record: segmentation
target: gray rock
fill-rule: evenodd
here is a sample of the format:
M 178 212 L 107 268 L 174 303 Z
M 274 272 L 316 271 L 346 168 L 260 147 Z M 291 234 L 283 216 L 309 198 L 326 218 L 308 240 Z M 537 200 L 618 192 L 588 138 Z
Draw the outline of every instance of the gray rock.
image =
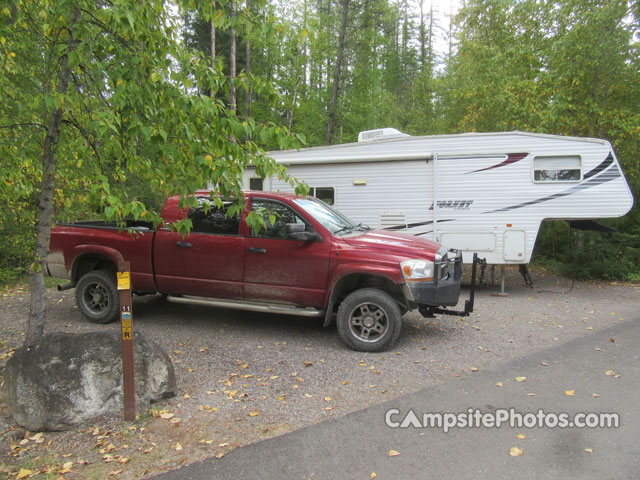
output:
M 114 333 L 98 332 L 82 334 L 53 333 L 48 335 L 32 346 L 19 348 L 5 365 L 5 400 L 17 424 L 32 431 L 69 429 L 96 416 L 111 412 L 123 412 L 122 365 L 122 344 L 120 336 Z M 149 403 L 175 395 L 176 383 L 173 366 L 167 355 L 158 345 L 139 334 L 134 334 L 134 345 L 136 408 L 144 412 Z

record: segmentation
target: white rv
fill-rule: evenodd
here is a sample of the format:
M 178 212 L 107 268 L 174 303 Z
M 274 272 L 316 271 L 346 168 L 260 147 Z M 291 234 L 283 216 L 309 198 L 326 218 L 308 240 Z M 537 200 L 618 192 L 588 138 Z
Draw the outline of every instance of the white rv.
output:
M 335 206 L 350 217 L 376 228 L 405 231 L 412 234 L 428 236 L 448 247 L 462 250 L 465 262 L 470 263 L 474 251 L 489 264 L 525 264 L 530 261 L 539 227 L 544 219 L 580 220 L 622 216 L 632 208 L 633 198 L 610 143 L 604 140 L 517 132 L 481 133 L 412 137 L 390 128 L 361 133 L 357 143 L 267 153 L 279 163 L 286 165 L 291 175 L 305 181 L 311 188 L 311 194 Z M 290 186 L 276 178 L 258 179 L 253 171 L 246 170 L 244 180 L 246 188 L 276 191 L 292 191 Z

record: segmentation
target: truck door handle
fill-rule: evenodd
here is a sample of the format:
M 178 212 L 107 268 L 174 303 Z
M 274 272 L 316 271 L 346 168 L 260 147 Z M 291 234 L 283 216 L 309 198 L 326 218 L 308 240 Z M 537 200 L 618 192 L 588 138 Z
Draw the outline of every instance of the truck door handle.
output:
M 191 248 L 192 246 L 193 245 L 189 242 L 183 242 L 179 241 L 175 244 L 180 248 Z
M 262 254 L 266 253 L 267 252 L 266 248 L 253 247 L 249 247 L 248 249 L 249 253 Z

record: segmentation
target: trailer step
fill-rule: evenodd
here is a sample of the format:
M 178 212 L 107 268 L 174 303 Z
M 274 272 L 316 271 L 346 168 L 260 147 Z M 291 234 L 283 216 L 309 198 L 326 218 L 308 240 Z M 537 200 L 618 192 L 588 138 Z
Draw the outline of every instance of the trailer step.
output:
M 310 317 L 320 317 L 324 315 L 324 310 L 320 310 L 310 307 L 300 307 L 278 304 L 273 304 L 232 300 L 193 296 L 168 296 L 167 300 L 174 303 L 192 304 L 250 311 Z

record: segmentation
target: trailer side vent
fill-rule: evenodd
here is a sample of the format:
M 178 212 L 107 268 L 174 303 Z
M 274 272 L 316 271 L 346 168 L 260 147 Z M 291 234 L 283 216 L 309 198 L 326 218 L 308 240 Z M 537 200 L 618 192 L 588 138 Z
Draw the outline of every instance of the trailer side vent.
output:
M 360 132 L 358 136 L 358 142 L 364 142 L 376 140 L 381 139 L 394 138 L 405 137 L 409 137 L 410 135 L 403 133 L 398 130 L 394 128 L 383 128 L 379 129 L 364 131 Z
M 379 224 L 381 229 L 390 230 L 405 230 L 407 227 L 405 215 L 403 212 L 381 212 L 380 215 Z

